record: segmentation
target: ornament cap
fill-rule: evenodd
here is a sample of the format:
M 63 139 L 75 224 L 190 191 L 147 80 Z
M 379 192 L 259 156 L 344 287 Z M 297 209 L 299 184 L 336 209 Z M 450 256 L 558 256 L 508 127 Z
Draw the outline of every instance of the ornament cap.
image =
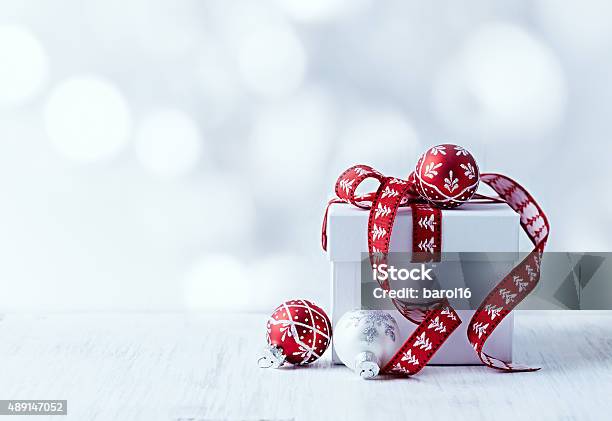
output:
M 380 370 L 379 359 L 373 352 L 369 351 L 365 351 L 357 354 L 355 358 L 355 371 L 359 374 L 361 378 L 366 379 L 370 379 L 376 377 L 379 373 Z
M 282 349 L 276 345 L 269 344 L 263 351 L 258 361 L 258 366 L 261 368 L 278 368 L 284 364 L 286 357 Z

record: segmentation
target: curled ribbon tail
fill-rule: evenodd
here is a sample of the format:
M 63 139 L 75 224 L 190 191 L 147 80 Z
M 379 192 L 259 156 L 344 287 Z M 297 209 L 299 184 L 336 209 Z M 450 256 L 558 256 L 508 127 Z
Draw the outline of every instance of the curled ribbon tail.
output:
M 535 371 L 539 369 L 512 364 L 493 357 L 483 352 L 485 343 L 499 323 L 534 289 L 540 278 L 541 257 L 547 240 L 550 227 L 547 217 L 529 192 L 509 177 L 499 174 L 481 174 L 481 180 L 495 190 L 499 195 L 501 199 L 520 215 L 521 226 L 534 245 L 533 251 L 499 282 L 480 305 L 470 321 L 467 332 L 468 339 L 483 363 L 492 368 L 508 372 L 514 372 Z

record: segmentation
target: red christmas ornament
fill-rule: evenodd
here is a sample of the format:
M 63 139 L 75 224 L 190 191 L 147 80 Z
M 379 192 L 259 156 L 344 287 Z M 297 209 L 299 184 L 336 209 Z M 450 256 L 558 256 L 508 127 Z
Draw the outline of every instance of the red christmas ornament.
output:
M 329 318 L 321 308 L 308 300 L 289 300 L 277 307 L 268 320 L 267 325 L 267 337 L 268 345 L 258 362 L 261 368 L 279 367 L 286 361 L 292 364 L 308 364 L 316 360 L 324 353 L 331 341 L 332 332 Z
M 452 144 L 442 144 L 431 148 L 420 157 L 417 163 L 415 171 L 411 174 L 411 178 L 415 182 L 418 193 L 425 199 L 437 206 L 445 208 L 451 208 L 459 206 L 470 199 L 477 190 L 480 178 L 479 168 L 472 154 L 462 147 Z

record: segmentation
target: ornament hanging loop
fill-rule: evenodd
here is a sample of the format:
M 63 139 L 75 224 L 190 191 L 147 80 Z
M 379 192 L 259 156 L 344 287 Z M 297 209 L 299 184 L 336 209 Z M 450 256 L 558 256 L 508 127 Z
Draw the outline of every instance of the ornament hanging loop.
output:
M 358 353 L 355 359 L 355 367 L 361 378 L 366 379 L 371 379 L 377 376 L 380 372 L 379 359 L 373 352 L 367 351 Z
M 284 363 L 286 358 L 281 348 L 274 345 L 270 345 L 265 348 L 261 356 L 257 361 L 259 368 L 277 368 L 281 367 Z

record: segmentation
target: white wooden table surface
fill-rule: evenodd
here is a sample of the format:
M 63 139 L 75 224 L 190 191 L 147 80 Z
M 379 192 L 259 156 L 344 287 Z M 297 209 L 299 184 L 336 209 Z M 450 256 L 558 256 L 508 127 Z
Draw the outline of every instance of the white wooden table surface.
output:
M 101 420 L 217 420 L 297 419 L 306 420 L 506 419 L 610 419 L 612 415 L 612 312 L 546 312 L 518 313 L 516 320 L 515 360 L 543 368 L 535 373 L 504 374 L 482 367 L 426 367 L 418 376 L 408 379 L 361 380 L 344 367 L 330 365 L 329 356 L 309 367 L 264 370 L 257 367 L 256 356 L 264 343 L 265 315 L 163 315 L 147 314 L 103 315 L 56 315 L 40 316 L 4 315 L 0 321 L 0 399 L 68 399 L 68 417 L 56 416 L 48 419 Z M 28 417 L 17 418 L 41 420 L 44 416 Z

